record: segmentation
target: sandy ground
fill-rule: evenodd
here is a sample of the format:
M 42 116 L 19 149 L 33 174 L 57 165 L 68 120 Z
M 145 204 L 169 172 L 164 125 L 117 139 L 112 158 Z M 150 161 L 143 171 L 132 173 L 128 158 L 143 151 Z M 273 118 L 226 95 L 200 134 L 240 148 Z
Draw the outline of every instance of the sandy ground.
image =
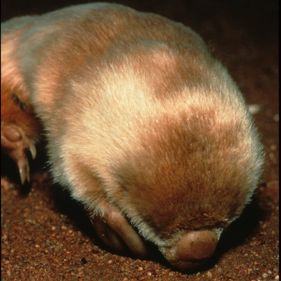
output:
M 217 57 L 225 64 L 245 95 L 246 100 L 256 112 L 255 117 L 266 151 L 266 164 L 263 180 L 252 204 L 246 209 L 241 218 L 225 232 L 212 265 L 206 270 L 191 274 L 180 273 L 170 269 L 156 253 L 151 260 L 142 260 L 116 255 L 103 248 L 96 240 L 88 222 L 80 207 L 57 187 L 51 184 L 50 177 L 39 160 L 33 164 L 32 183 L 31 190 L 20 186 L 15 167 L 11 161 L 2 155 L 1 192 L 1 222 L 2 228 L 1 245 L 2 249 L 1 262 L 2 281 L 61 280 L 189 280 L 238 281 L 279 280 L 279 186 L 278 167 L 279 141 L 278 128 L 279 124 L 278 89 L 277 1 L 178 1 L 117 1 L 145 11 L 153 11 L 185 23 L 201 34 Z M 2 20 L 18 15 L 34 12 L 43 12 L 78 1 L 62 1 L 58 4 L 54 1 L 45 1 L 40 7 L 37 1 L 1 1 L 2 9 Z

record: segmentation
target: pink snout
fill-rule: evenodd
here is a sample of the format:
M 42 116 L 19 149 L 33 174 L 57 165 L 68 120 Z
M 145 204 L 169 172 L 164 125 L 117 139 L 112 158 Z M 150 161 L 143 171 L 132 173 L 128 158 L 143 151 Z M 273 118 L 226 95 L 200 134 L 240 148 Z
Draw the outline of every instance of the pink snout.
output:
M 199 266 L 202 261 L 207 259 L 211 257 L 214 253 L 218 242 L 218 235 L 213 231 L 205 230 L 200 231 L 194 231 L 186 234 L 182 237 L 180 239 L 175 246 L 175 252 L 173 256 L 173 260 L 171 262 L 173 266 L 181 270 L 193 269 Z

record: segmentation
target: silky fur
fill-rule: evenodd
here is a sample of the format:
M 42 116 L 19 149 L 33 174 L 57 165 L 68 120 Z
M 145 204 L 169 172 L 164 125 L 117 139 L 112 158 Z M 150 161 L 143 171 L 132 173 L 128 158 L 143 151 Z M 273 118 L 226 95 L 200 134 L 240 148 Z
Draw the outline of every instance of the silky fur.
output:
M 223 66 L 211 56 L 201 38 L 189 28 L 154 14 L 142 13 L 119 5 L 107 4 L 88 4 L 68 8 L 41 16 L 12 19 L 2 25 L 1 45 L 2 49 L 2 84 L 9 83 L 24 90 L 41 120 L 47 136 L 50 167 L 55 180 L 70 190 L 73 197 L 82 202 L 94 214 L 102 214 L 104 202 L 109 202 L 117 207 L 136 227 L 142 236 L 156 243 L 165 256 L 171 259 L 173 246 L 182 234 L 192 230 L 213 229 L 219 233 L 235 218 L 240 215 L 244 207 L 249 201 L 258 183 L 263 163 L 263 150 L 251 117 L 247 110 L 241 93 Z

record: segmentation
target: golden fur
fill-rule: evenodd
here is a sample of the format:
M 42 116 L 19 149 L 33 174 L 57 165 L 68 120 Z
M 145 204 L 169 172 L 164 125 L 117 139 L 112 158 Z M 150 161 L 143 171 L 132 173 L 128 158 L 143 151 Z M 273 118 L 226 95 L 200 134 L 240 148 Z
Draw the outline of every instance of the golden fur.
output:
M 28 95 L 46 131 L 51 168 L 54 179 L 69 189 L 73 197 L 82 202 L 95 214 L 103 213 L 102 202 L 109 202 L 121 211 L 145 238 L 157 244 L 164 255 L 169 256 L 168 250 L 182 234 L 192 230 L 209 229 L 223 229 L 238 216 L 254 192 L 260 176 L 263 160 L 262 147 L 252 120 L 239 90 L 223 66 L 211 56 L 201 38 L 189 28 L 156 15 L 141 13 L 119 5 L 101 4 L 88 4 L 57 11 L 41 16 L 15 19 L 5 23 L 1 43 L 4 59 L 2 57 L 2 84 L 14 75 Z

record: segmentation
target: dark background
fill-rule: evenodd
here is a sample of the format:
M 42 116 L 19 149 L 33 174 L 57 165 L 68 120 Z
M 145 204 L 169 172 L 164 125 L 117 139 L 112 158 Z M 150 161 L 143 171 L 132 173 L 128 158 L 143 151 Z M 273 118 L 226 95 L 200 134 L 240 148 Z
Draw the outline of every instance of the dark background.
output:
M 127 5 L 139 10 L 153 12 L 181 21 L 188 25 L 193 23 L 195 27 L 204 24 L 208 25 L 208 21 L 215 19 L 219 21 L 222 18 L 226 18 L 230 21 L 245 28 L 248 36 L 256 36 L 263 40 L 267 41 L 276 40 L 277 36 L 278 20 L 278 0 L 189 0 L 147 0 L 139 1 L 135 0 L 99 1 L 55 0 L 44 1 L 32 0 L 25 1 L 17 0 L 1 0 L 1 22 L 12 17 L 27 14 L 38 14 L 57 9 L 62 7 L 81 3 L 96 2 L 113 2 Z M 220 34 L 220 28 L 216 31 Z

